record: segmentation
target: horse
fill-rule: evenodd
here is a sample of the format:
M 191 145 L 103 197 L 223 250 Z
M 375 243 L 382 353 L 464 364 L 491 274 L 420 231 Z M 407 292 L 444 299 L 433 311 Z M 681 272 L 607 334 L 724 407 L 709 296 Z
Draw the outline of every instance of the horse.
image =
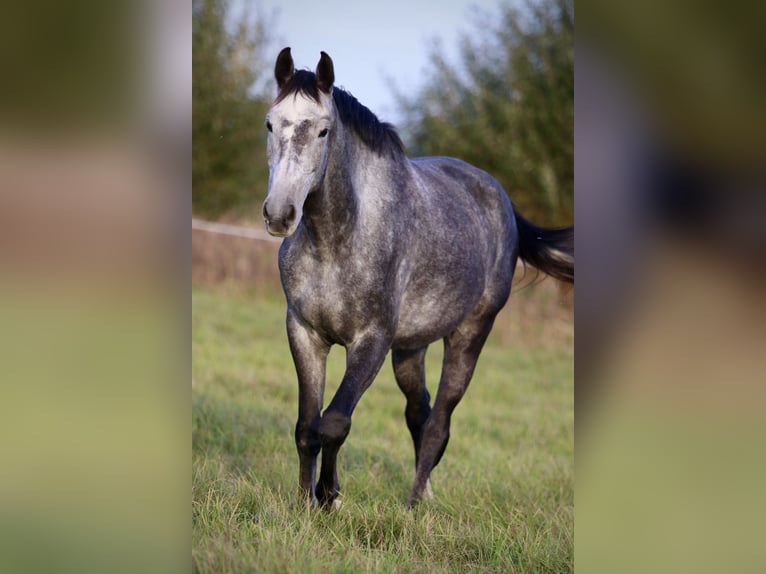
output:
M 297 374 L 299 394 L 295 441 L 299 457 L 299 483 L 308 503 L 328 508 L 340 505 L 337 454 L 349 434 L 353 410 L 380 370 L 390 349 L 396 382 L 406 398 L 405 418 L 415 450 L 415 480 L 407 501 L 408 509 L 432 494 L 430 474 L 441 459 L 449 440 L 451 416 L 469 385 L 480 353 L 497 315 L 508 300 L 517 258 L 560 280 L 574 283 L 574 228 L 540 228 L 517 214 L 500 183 L 489 174 L 461 160 L 445 157 L 407 158 L 402 141 L 392 125 L 382 122 L 346 90 L 336 87 L 333 60 L 323 51 L 315 71 L 296 70 L 289 46 L 279 53 L 274 70 L 278 93 L 266 116 L 268 177 L 268 193 L 261 210 L 268 234 L 283 238 L 277 261 L 287 305 L 286 324 L 289 347 Z M 346 371 L 334 396 L 323 413 L 326 359 L 333 344 L 346 348 Z M 433 407 L 425 380 L 424 360 L 428 346 L 441 338 L 444 344 L 443 368 Z M 321 450 L 321 472 L 316 481 L 317 459 Z

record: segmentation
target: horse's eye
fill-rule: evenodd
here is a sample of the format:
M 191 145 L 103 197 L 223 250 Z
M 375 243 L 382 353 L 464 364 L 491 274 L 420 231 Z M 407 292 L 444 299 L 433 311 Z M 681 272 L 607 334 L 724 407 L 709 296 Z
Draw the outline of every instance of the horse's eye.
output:
M 266 127 L 269 132 L 272 132 L 272 124 L 267 119 L 266 123 Z
M 318 137 L 322 138 L 326 136 L 328 133 L 328 129 L 326 128 L 319 132 Z

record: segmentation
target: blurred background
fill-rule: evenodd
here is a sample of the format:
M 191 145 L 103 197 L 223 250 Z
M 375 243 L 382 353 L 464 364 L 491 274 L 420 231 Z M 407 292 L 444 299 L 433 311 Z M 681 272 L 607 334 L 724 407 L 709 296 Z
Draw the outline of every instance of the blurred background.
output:
M 764 438 L 765 318 L 766 208 L 766 85 L 763 64 L 762 6 L 746 3 L 647 2 L 579 2 L 576 41 L 575 169 L 577 235 L 576 360 L 576 567 L 584 572 L 754 572 L 763 570 L 766 559 L 759 537 L 766 463 L 760 451 Z
M 0 572 L 170 572 L 188 563 L 190 411 L 188 376 L 189 269 L 191 62 L 191 21 L 185 1 L 144 2 L 75 0 L 65 3 L 41 1 L 5 4 L 0 26 L 0 332 Z

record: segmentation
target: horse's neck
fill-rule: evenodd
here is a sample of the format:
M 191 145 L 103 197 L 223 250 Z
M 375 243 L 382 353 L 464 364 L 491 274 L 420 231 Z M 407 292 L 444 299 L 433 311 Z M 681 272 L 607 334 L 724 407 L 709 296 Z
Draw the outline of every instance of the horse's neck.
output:
M 357 142 L 345 141 L 329 158 L 324 180 L 320 189 L 313 193 L 304 212 L 307 227 L 311 241 L 318 246 L 344 252 L 351 244 L 358 243 L 360 231 L 360 220 L 369 218 L 374 205 L 370 201 L 370 170 L 373 165 L 380 170 L 380 163 L 386 161 L 375 157 L 371 151 L 363 148 Z M 386 191 L 375 188 L 376 194 Z

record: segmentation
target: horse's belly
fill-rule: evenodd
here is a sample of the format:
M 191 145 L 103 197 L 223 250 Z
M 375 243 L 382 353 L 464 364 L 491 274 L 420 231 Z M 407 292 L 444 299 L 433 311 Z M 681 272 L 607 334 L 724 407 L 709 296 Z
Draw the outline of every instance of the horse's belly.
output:
M 403 303 L 400 309 L 399 318 L 393 344 L 393 348 L 419 348 L 444 337 L 454 330 L 471 312 L 479 298 L 478 294 L 458 301 L 451 298 L 437 296 L 421 298 Z

